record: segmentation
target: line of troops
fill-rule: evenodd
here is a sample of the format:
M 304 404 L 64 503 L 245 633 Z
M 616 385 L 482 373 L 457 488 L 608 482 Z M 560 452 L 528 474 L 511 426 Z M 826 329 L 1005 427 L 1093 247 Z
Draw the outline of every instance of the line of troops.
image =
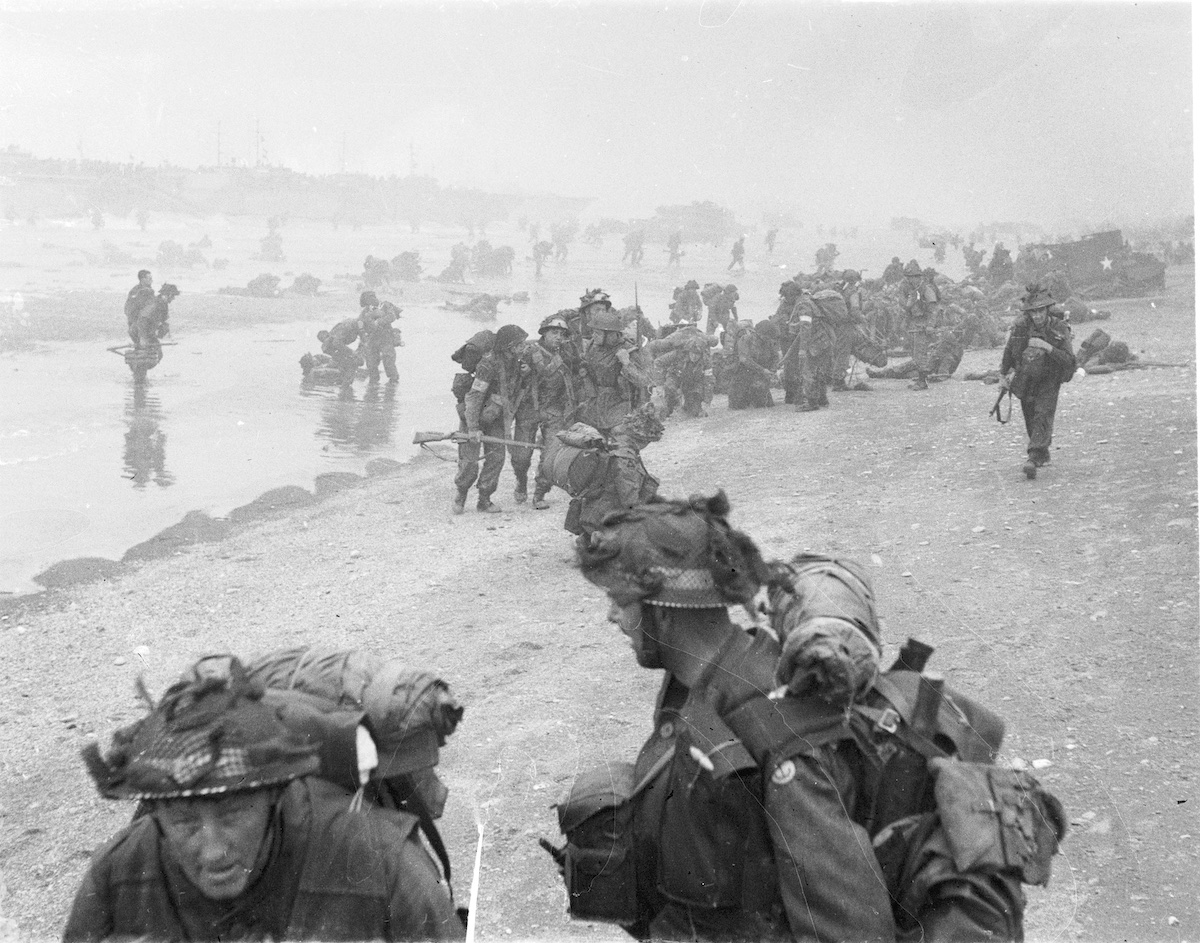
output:
M 853 562 L 807 553 L 785 560 L 765 560 L 751 537 L 729 525 L 729 499 L 722 494 L 646 502 L 609 516 L 577 555 L 580 574 L 609 595 L 609 619 L 629 640 L 637 664 L 663 678 L 648 737 L 634 762 L 611 761 L 579 773 L 555 808 L 565 844 L 540 841 L 565 883 L 567 908 L 575 919 L 615 923 L 638 940 L 763 941 L 1019 941 L 1024 937 L 1024 884 L 1045 885 L 1067 826 L 1065 810 L 1026 769 L 998 764 L 1004 733 L 1003 720 L 926 668 L 933 649 L 910 638 L 885 668 L 875 597 L 865 570 Z M 449 794 L 433 770 L 464 713 L 446 683 L 432 674 L 357 652 L 296 647 L 245 663 L 231 656 L 203 658 L 155 702 L 140 688 L 150 713 L 115 734 L 107 750 L 84 748 L 86 766 L 102 797 L 131 803 L 132 820 L 96 852 L 73 901 L 64 940 L 462 940 L 472 920 L 451 894 L 451 860 L 436 826 Z M 486 853 L 490 873 L 507 866 Z
M 757 324 L 738 318 L 736 285 L 700 285 L 693 279 L 675 290 L 668 324 L 656 329 L 637 306 L 618 310 L 602 289 L 585 292 L 577 309 L 564 309 L 543 319 L 535 341 L 517 324 L 477 332 L 451 356 L 461 369 L 452 383 L 462 432 L 469 440 L 460 443 L 453 511 L 463 513 L 473 486 L 479 512 L 499 512 L 494 500 L 507 448 L 515 480 L 514 501 L 528 501 L 534 444 L 543 446 L 533 485 L 533 508 L 542 510 L 555 483 L 550 472 L 556 436 L 580 422 L 606 437 L 621 433 L 639 409 L 652 402 L 661 417 L 678 410 L 688 417 L 701 416 L 716 391 L 728 391 L 730 409 L 775 406 L 772 386 L 782 382 L 785 403 L 807 412 L 829 405 L 827 390 L 847 390 L 852 357 L 886 367 L 886 338 L 892 330 L 888 306 L 865 287 L 857 271 L 824 276 L 797 276 L 782 285 L 776 314 Z M 896 292 L 911 360 L 883 376 L 913 376 L 915 388 L 925 389 L 928 379 L 952 373 L 963 355 L 962 331 L 947 326 L 938 284 L 912 262 Z

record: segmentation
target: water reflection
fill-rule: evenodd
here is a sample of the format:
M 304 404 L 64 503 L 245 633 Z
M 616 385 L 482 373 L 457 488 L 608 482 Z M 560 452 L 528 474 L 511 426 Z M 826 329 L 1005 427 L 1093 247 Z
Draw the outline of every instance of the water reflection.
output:
M 395 410 L 396 385 L 392 384 L 367 386 L 358 400 L 352 387 L 326 389 L 321 411 L 321 422 L 316 434 L 319 439 L 325 439 L 344 450 L 356 452 L 370 452 L 391 446 L 396 423 Z
M 175 481 L 174 476 L 167 471 L 165 451 L 166 435 L 160 427 L 163 416 L 158 398 L 150 393 L 146 383 L 136 383 L 131 387 L 127 396 L 125 412 L 127 427 L 124 452 L 124 476 L 132 481 L 135 489 L 142 490 L 152 481 L 161 488 L 170 487 Z

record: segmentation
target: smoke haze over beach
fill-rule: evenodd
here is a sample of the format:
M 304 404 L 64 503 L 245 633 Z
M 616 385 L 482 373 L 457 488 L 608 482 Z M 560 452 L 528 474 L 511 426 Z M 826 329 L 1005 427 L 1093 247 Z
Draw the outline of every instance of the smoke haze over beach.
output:
M 1191 12 L 1189 4 L 909 4 L 642 3 L 505 3 L 155 7 L 104 4 L 36 5 L 0 13 L 0 142 L 42 155 L 195 166 L 216 164 L 220 123 L 222 162 L 282 164 L 307 173 L 408 174 L 413 168 L 446 184 L 504 191 L 546 191 L 597 198 L 592 211 L 619 216 L 648 215 L 657 205 L 711 199 L 743 212 L 779 207 L 805 218 L 854 223 L 906 215 L 953 224 L 1017 218 L 1055 227 L 1106 220 L 1127 224 L 1191 212 L 1193 198 Z

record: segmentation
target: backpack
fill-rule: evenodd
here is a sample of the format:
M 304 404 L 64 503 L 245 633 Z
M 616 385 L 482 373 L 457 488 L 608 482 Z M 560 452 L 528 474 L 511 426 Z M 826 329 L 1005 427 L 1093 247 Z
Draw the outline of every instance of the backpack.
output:
M 848 324 L 852 322 L 848 306 L 845 299 L 840 292 L 833 289 L 823 289 L 812 294 L 811 299 L 819 316 L 835 324 Z
M 858 821 L 871 837 L 889 888 L 895 888 L 914 853 L 912 831 L 893 827 L 932 812 L 940 814 L 957 868 L 1016 869 L 1024 883 L 1046 884 L 1051 860 L 1066 829 L 1063 809 L 1028 773 L 994 766 L 1005 725 L 994 713 L 921 671 L 933 649 L 910 638 L 893 668 L 881 675 L 863 703 L 855 704 L 848 713 L 816 699 L 768 698 L 758 691 L 738 702 L 745 693 L 729 690 L 746 684 L 728 672 L 712 670 L 704 683 L 716 694 L 705 701 L 737 705 L 700 726 L 724 743 L 723 728 L 737 739 L 710 756 L 727 782 L 743 790 L 801 750 L 835 742 L 852 741 L 867 760 Z M 562 850 L 541 842 L 564 870 L 571 916 L 644 928 L 662 901 L 654 850 L 668 827 L 662 805 L 682 772 L 689 789 L 707 780 L 694 760 L 671 747 L 635 783 L 631 764 L 612 764 L 581 774 L 557 808 L 560 826 L 568 841 Z M 738 906 L 738 886 L 724 887 L 719 880 L 726 845 L 706 847 L 707 832 L 697 831 L 691 836 L 695 906 Z M 762 868 L 770 849 L 742 823 L 753 880 L 742 883 L 742 894 L 751 885 L 761 902 L 771 899 L 773 875 Z M 746 767 L 757 770 L 757 780 L 746 780 Z
M 264 700 L 276 707 L 283 722 L 317 743 L 320 766 L 317 775 L 353 792 L 357 790 L 374 805 L 405 811 L 417 817 L 420 827 L 441 865 L 448 890 L 452 882 L 448 851 L 434 821 L 441 816 L 449 792 L 434 771 L 445 739 L 455 731 L 464 711 L 445 682 L 428 672 L 407 668 L 403 663 L 358 651 L 302 647 L 272 651 L 247 665 L 248 675 L 266 686 Z M 379 762 L 367 783 L 359 783 L 357 740 L 358 725 L 366 726 L 375 742 Z

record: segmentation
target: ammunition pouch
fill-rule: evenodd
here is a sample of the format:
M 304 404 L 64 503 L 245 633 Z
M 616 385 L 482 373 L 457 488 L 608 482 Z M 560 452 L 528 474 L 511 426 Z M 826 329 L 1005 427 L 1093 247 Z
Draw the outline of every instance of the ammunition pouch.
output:
M 502 422 L 504 417 L 504 412 L 502 404 L 497 400 L 489 398 L 483 407 L 480 414 L 480 420 L 481 426 L 486 425 L 490 425 Z
M 963 872 L 985 870 L 1014 871 L 1025 884 L 1046 885 L 1051 877 L 1051 862 L 1066 831 L 1065 813 L 1057 799 L 1042 789 L 1036 779 L 1026 772 L 988 765 L 934 759 L 930 764 L 936 776 L 935 789 L 937 808 L 956 867 Z
M 634 764 L 613 762 L 581 774 L 572 785 L 567 797 L 557 806 L 560 828 L 568 840 L 561 858 L 570 914 L 579 919 L 630 925 L 649 918 L 639 909 L 637 846 L 634 829 L 635 803 L 642 790 L 636 786 Z
M 474 381 L 473 375 L 469 373 L 461 372 L 456 374 L 452 382 L 451 390 L 456 399 L 460 403 L 464 403 L 467 392 L 469 392 Z

